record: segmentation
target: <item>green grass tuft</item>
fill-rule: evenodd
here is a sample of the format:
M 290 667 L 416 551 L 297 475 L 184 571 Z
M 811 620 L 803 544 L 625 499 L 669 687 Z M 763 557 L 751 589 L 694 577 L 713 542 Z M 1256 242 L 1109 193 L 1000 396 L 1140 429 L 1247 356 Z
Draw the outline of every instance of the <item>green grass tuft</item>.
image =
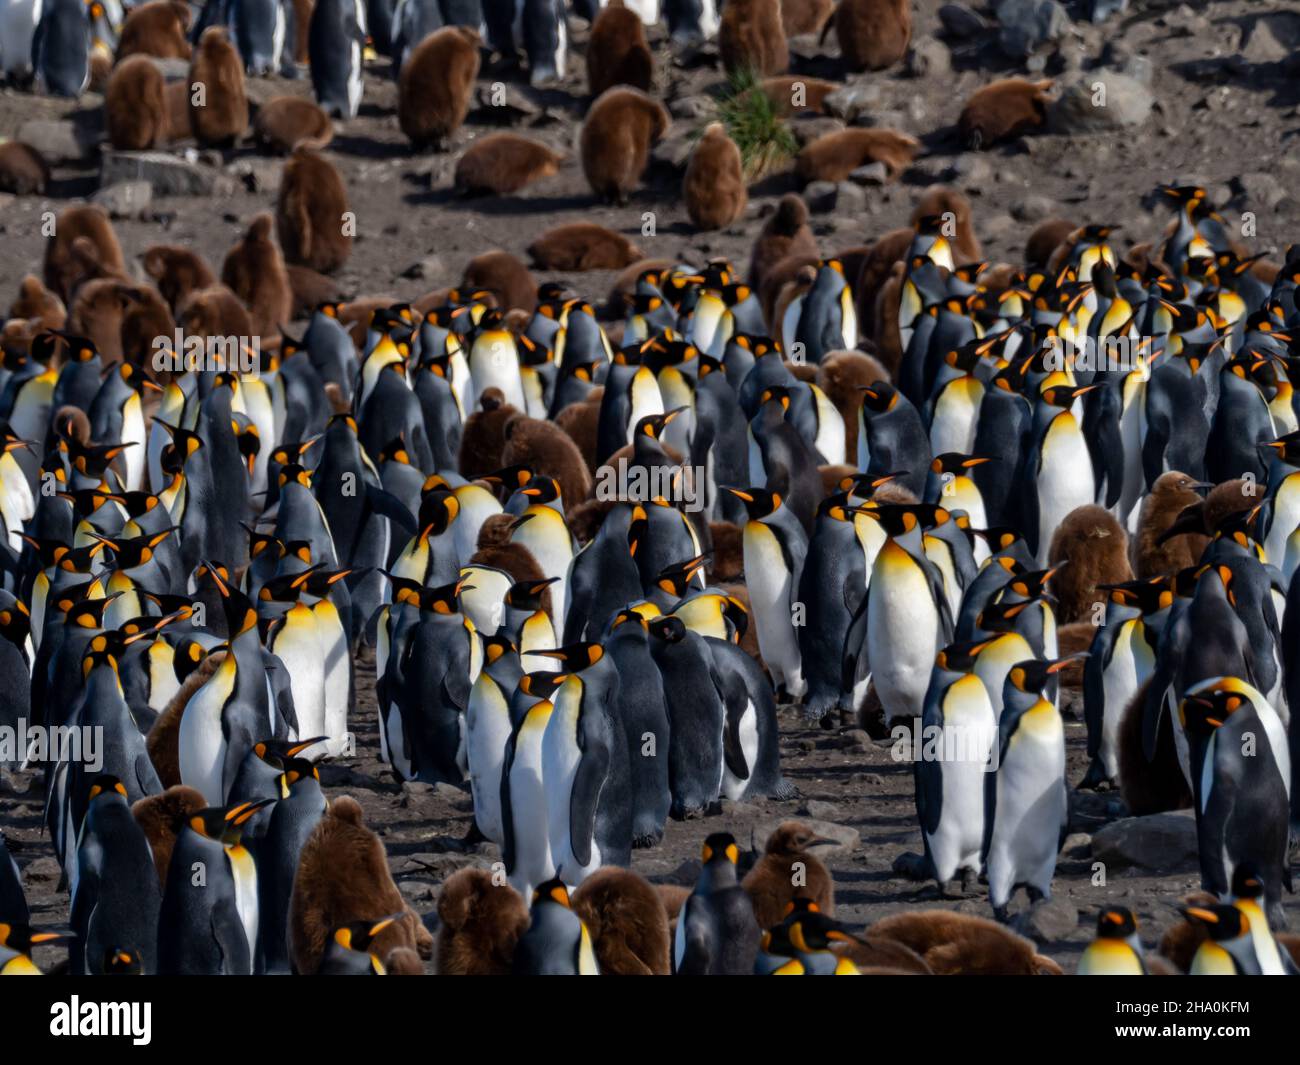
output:
M 740 151 L 747 180 L 752 181 L 781 168 L 798 153 L 798 142 L 782 116 L 762 89 L 761 80 L 751 68 L 730 73 L 728 89 L 719 102 L 719 119 Z

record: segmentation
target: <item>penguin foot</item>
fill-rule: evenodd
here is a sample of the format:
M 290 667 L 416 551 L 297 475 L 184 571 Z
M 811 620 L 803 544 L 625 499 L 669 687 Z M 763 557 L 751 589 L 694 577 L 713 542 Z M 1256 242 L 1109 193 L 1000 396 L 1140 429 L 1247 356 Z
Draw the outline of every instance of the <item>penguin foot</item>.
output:
M 1109 778 L 1100 759 L 1094 757 L 1085 776 L 1078 785 L 1078 790 L 1085 790 L 1104 791 L 1111 790 L 1113 784 Z
M 775 792 L 768 797 L 776 801 L 788 801 L 799 798 L 801 794 L 797 786 L 786 779 L 782 778 L 776 787 Z
M 662 839 L 662 832 L 652 832 L 632 836 L 632 849 L 642 849 L 651 848 L 657 845 Z
M 961 885 L 963 893 L 968 895 L 980 893 L 980 879 L 978 870 L 968 868 L 961 871 Z
M 993 905 L 993 916 L 996 921 L 1001 924 L 1008 924 L 1010 919 L 1008 905 L 1004 904 L 1000 906 Z
M 1032 906 L 1041 901 L 1050 899 L 1050 894 L 1035 886 L 1027 884 L 1025 886 L 1026 894 Z
M 471 820 L 469 829 L 461 841 L 463 845 L 468 846 L 487 841 L 488 838 L 482 833 L 476 821 Z
M 892 871 L 898 875 L 914 881 L 923 881 L 933 878 L 935 874 L 931 862 L 924 855 L 913 852 L 905 852 L 897 857 L 892 864 Z M 939 886 L 940 895 L 945 891 L 942 882 Z

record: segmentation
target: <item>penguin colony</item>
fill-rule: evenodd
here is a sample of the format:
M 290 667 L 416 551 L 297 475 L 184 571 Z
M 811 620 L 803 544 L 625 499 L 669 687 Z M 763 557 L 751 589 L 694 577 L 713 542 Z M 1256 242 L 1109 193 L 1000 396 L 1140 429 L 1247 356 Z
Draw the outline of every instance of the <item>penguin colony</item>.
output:
M 329 221 L 346 209 L 346 188 L 319 151 L 359 106 L 364 48 L 382 43 L 400 66 L 401 126 L 416 146 L 443 143 L 463 121 L 484 35 L 498 52 L 524 46 L 534 84 L 562 73 L 568 46 L 563 4 L 529 4 L 522 28 L 499 5 L 315 3 L 306 27 L 299 7 L 247 2 L 199 15 L 158 0 L 135 8 L 49 6 L 31 48 L 39 87 L 77 95 L 98 41 L 122 43 L 109 88 L 110 135 L 144 148 L 166 138 L 164 83 L 144 55 L 188 56 L 221 99 L 187 108 L 193 136 L 228 144 L 250 124 L 242 76 L 280 70 L 306 52 L 319 108 L 282 104 L 258 112 L 258 140 L 289 158 L 277 213 L 258 216 L 218 271 L 180 246 L 144 250 L 145 285 L 132 280 L 108 217 L 93 207 L 69 207 L 6 319 L 0 385 L 0 725 L 102 734 L 102 765 L 28 746 L 5 757 L 43 777 L 46 826 L 71 904 L 68 930 L 33 929 L 16 863 L 0 852 L 0 973 L 37 973 L 33 948 L 64 941 L 73 974 L 352 973 L 454 973 L 829 974 L 1060 973 L 1007 925 L 1015 893 L 1048 899 L 1068 812 L 1062 689 L 1081 688 L 1091 765 L 1079 788 L 1118 789 L 1134 813 L 1193 807 L 1203 887 L 1150 948 L 1126 908 L 1104 908 L 1079 973 L 1295 974 L 1281 907 L 1293 811 L 1289 701 L 1300 679 L 1292 574 L 1300 563 L 1300 411 L 1290 379 L 1300 355 L 1299 255 L 1271 265 L 1238 245 L 1200 187 L 1160 187 L 1171 220 L 1158 239 L 1120 255 L 1108 226 L 1053 218 L 1029 235 L 1024 265 L 982 263 L 969 203 L 952 189 L 926 189 L 911 225 L 843 256 L 824 256 L 794 195 L 768 219 L 749 264 L 649 262 L 622 236 L 580 223 L 541 233 L 529 252 L 546 269 L 627 268 L 617 295 L 600 306 L 497 251 L 471 262 L 462 284 L 415 302 L 313 300 L 301 336 L 282 331 L 301 301 L 292 269 L 337 270 L 350 246 Z M 990 917 L 922 909 L 854 930 L 835 918 L 834 884 L 812 827 L 787 819 L 752 856 L 725 830 L 708 834 L 694 886 L 653 885 L 629 869 L 634 849 L 656 847 L 668 821 L 798 794 L 780 770 L 778 706 L 809 721 L 909 735 L 923 852 L 899 860 L 896 875 L 987 890 Z M 358 654 L 373 654 L 379 747 L 395 778 L 469 790 L 474 838 L 499 847 L 500 866 L 462 869 L 441 885 L 436 939 L 404 901 L 358 802 L 322 792 L 319 764 L 353 754 Z M 618 45 L 579 151 L 596 195 L 624 203 L 669 120 L 644 69 L 644 31 L 621 15 L 606 28 Z M 664 5 L 673 37 L 719 36 L 724 63 L 784 73 L 786 14 L 772 1 Z M 860 69 L 897 63 L 911 30 L 909 5 L 845 0 L 808 14 Z M 734 143 L 709 126 L 683 190 L 697 226 L 726 226 L 743 212 L 747 195 Z M 921 146 L 895 131 L 851 130 L 816 143 L 797 162 L 803 177 L 849 171 L 871 159 L 901 171 Z M 468 193 L 509 193 L 563 160 L 500 139 L 463 158 L 456 182 Z M 960 132 L 976 148 L 1042 122 L 1042 84 L 990 88 L 964 114 Z M 257 336 L 256 367 L 157 367 L 147 341 L 178 324 L 197 337 Z M 53 49 L 81 17 L 92 28 L 81 51 Z

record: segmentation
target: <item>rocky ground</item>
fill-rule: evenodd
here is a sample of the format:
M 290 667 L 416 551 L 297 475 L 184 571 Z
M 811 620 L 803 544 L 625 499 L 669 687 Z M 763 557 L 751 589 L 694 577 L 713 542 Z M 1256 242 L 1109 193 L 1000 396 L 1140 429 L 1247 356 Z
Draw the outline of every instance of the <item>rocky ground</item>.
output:
M 816 230 L 827 253 L 865 243 L 906 220 L 918 190 L 941 179 L 974 196 L 977 228 L 989 258 L 1018 260 L 1031 224 L 1051 215 L 1122 225 L 1121 244 L 1150 238 L 1165 222 L 1145 209 L 1144 198 L 1162 181 L 1194 179 L 1208 185 L 1227 218 L 1255 226 L 1248 241 L 1257 251 L 1279 252 L 1300 235 L 1300 206 L 1290 191 L 1300 174 L 1292 139 L 1300 130 L 1300 4 L 1238 1 L 1179 5 L 1141 0 L 1098 26 L 1048 0 L 1010 0 L 1001 29 L 989 8 L 917 0 L 914 55 L 902 70 L 856 77 L 835 106 L 842 117 L 796 121 L 801 139 L 846 119 L 903 129 L 924 141 L 925 153 L 896 185 L 813 189 Z M 345 176 L 358 219 L 358 241 L 337 281 L 346 296 L 385 294 L 408 299 L 457 280 L 470 257 L 496 246 L 519 254 L 547 226 L 574 220 L 596 221 L 629 234 L 649 256 L 698 260 L 721 253 L 743 264 L 763 218 L 794 179 L 778 172 L 754 187 L 747 217 L 723 233 L 693 234 L 677 194 L 691 134 L 707 121 L 724 79 L 710 50 L 675 65 L 661 36 L 655 37 L 660 91 L 676 119 L 643 188 L 624 209 L 595 206 L 576 159 L 520 195 L 502 200 L 460 200 L 449 189 L 456 156 L 471 140 L 505 124 L 571 152 L 587 102 L 581 57 L 585 34 L 575 21 L 572 73 L 562 88 L 535 92 L 513 79 L 506 107 L 490 107 L 488 86 L 506 73 L 486 68 L 478 106 L 449 154 L 412 156 L 394 118 L 396 92 L 384 62 L 369 71 L 362 113 L 340 132 L 327 152 Z M 216 265 L 255 213 L 273 206 L 281 164 L 242 148 L 222 156 L 175 148 L 173 160 L 140 161 L 98 154 L 100 99 L 91 93 L 71 104 L 7 89 L 0 97 L 0 136 L 29 138 L 59 157 L 50 196 L 4 200 L 0 214 L 0 296 L 41 263 L 43 213 L 101 193 L 101 167 L 109 182 L 143 173 L 154 183 L 146 196 L 103 192 L 123 214 L 115 224 L 129 257 L 160 241 L 191 244 Z M 825 855 L 836 877 L 838 911 L 849 923 L 864 924 L 903 907 L 940 905 L 988 915 L 984 895 L 940 900 L 933 886 L 902 880 L 890 871 L 899 854 L 920 849 L 910 769 L 861 732 L 811 730 L 787 709 L 782 715 L 784 771 L 802 792 L 795 802 L 726 805 L 720 816 L 670 825 L 660 847 L 635 853 L 634 867 L 655 881 L 693 883 L 702 838 L 725 827 L 747 846 L 760 846 L 770 825 L 796 815 L 842 843 Z M 1177 899 L 1197 885 L 1194 827 L 1189 812 L 1134 823 L 1116 795 L 1074 794 L 1071 831 L 1058 865 L 1054 900 L 1016 919 L 1068 971 L 1088 940 L 1098 906 L 1116 902 L 1135 910 L 1150 940 L 1174 920 Z M 497 861 L 495 847 L 462 845 L 472 818 L 467 790 L 395 783 L 378 758 L 370 657 L 359 662 L 358 755 L 323 767 L 328 793 L 356 795 L 387 847 L 394 876 L 417 910 L 431 915 L 442 878 L 463 865 Z M 1057 96 L 1104 79 L 1112 104 L 1081 130 L 1066 104 L 1054 110 L 1054 131 L 985 153 L 963 153 L 952 129 L 966 96 L 996 76 L 1019 73 L 1054 78 Z M 37 924 L 58 924 L 67 918 L 66 896 L 56 891 L 58 870 L 41 830 L 42 784 L 34 774 L 6 774 L 0 781 L 0 819 L 22 870 Z M 834 44 L 793 41 L 794 72 L 842 79 Z M 1082 715 L 1068 696 L 1069 778 L 1078 782 L 1086 768 Z M 307 80 L 260 79 L 249 85 L 254 100 L 311 92 Z M 603 296 L 609 275 L 563 277 L 584 295 Z M 643 235 L 645 214 L 653 214 L 654 235 Z

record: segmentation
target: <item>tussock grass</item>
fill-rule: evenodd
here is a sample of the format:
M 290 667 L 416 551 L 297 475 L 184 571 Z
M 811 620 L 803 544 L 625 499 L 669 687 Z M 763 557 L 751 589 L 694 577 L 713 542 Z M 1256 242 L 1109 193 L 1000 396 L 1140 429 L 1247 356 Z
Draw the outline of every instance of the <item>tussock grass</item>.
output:
M 751 182 L 782 168 L 798 153 L 798 142 L 785 120 L 761 87 L 761 80 L 752 69 L 732 71 L 727 90 L 718 103 L 718 118 L 740 150 L 746 179 Z

